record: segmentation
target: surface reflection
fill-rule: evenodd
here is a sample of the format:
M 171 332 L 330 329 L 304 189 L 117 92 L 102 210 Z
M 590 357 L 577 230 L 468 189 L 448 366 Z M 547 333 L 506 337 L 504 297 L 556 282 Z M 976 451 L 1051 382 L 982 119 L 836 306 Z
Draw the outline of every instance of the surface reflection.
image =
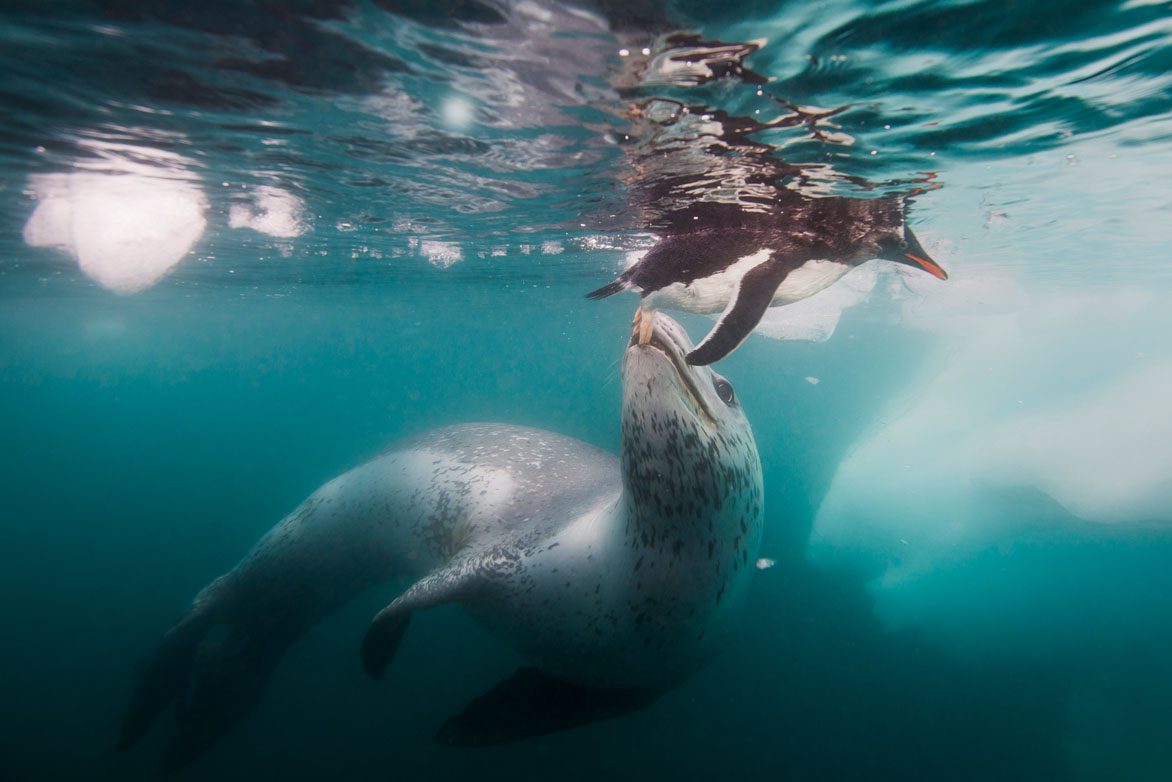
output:
M 276 238 L 294 238 L 307 232 L 309 228 L 305 214 L 305 205 L 302 199 L 292 193 L 277 187 L 264 185 L 254 189 L 250 202 L 233 204 L 230 209 L 228 218 L 229 226 L 233 228 L 248 228 Z
M 188 162 L 179 156 L 147 147 L 91 143 L 90 147 L 102 156 L 96 160 L 79 160 L 72 172 L 31 175 L 28 188 L 38 204 L 24 225 L 23 236 L 28 246 L 57 248 L 73 257 L 85 274 L 108 290 L 121 294 L 135 294 L 153 286 L 184 258 L 206 230 L 207 200 L 194 178 L 186 172 Z

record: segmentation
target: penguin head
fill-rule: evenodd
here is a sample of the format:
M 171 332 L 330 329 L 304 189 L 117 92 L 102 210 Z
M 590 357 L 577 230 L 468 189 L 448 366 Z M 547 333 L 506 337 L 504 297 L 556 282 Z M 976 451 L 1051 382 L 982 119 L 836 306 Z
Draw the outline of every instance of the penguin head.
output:
M 879 252 L 876 257 L 910 266 L 925 271 L 941 280 L 949 279 L 947 272 L 929 256 L 912 231 L 905 225 L 901 232 L 893 232 L 879 242 Z

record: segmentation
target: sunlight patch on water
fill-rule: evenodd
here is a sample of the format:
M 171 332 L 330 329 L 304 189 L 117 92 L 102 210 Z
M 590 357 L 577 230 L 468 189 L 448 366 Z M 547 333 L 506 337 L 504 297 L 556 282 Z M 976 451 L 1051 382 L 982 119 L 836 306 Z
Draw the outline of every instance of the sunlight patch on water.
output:
M 441 108 L 441 116 L 444 124 L 448 129 L 460 131 L 468 129 L 472 124 L 474 116 L 474 108 L 470 101 L 460 95 L 452 95 L 445 99 Z

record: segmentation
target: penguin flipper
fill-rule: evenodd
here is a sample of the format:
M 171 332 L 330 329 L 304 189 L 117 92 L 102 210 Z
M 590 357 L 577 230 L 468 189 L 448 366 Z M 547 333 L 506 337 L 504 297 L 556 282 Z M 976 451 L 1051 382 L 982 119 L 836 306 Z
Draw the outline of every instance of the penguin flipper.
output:
M 660 690 L 642 689 L 598 689 L 585 687 L 560 680 L 531 667 L 521 667 L 511 676 L 468 704 L 461 713 L 447 720 L 435 736 L 436 741 L 445 745 L 470 747 L 500 744 L 566 730 L 633 712 L 649 705 L 662 694 Z
M 687 363 L 694 366 L 709 365 L 731 354 L 749 335 L 760 321 L 769 307 L 778 288 L 784 280 L 786 273 L 778 274 L 776 266 L 771 262 L 766 262 L 752 269 L 744 275 L 736 291 L 714 329 L 687 356 Z

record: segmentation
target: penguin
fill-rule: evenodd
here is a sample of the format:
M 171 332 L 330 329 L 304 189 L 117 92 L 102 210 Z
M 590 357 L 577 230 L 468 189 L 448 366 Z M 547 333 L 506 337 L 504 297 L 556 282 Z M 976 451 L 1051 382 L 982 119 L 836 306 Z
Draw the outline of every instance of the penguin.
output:
M 587 298 L 600 299 L 628 289 L 640 292 L 642 310 L 666 309 L 696 313 L 722 313 L 715 328 L 686 357 L 690 365 L 707 366 L 729 355 L 746 339 L 770 307 L 792 303 L 822 291 L 858 265 L 877 258 L 918 268 L 944 281 L 948 273 L 929 256 L 906 223 L 906 200 L 898 195 L 872 199 L 841 197 L 811 198 L 795 194 L 765 211 L 745 204 L 697 203 L 665 216 L 663 237 L 645 256 L 610 283 L 587 294 Z

